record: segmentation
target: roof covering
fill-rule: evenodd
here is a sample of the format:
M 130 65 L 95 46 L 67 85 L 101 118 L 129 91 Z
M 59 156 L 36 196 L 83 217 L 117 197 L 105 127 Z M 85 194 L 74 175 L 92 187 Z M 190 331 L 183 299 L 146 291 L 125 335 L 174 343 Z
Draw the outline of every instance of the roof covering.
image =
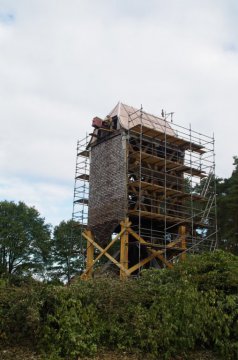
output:
M 123 128 L 127 130 L 133 128 L 138 125 L 142 125 L 144 127 L 160 132 L 165 133 L 165 132 L 169 135 L 175 136 L 176 135 L 169 122 L 164 119 L 165 118 L 155 116 L 151 114 L 147 113 L 141 109 L 137 109 L 133 107 L 119 102 L 113 110 L 108 115 L 112 117 L 116 115 L 118 116 L 120 123 Z

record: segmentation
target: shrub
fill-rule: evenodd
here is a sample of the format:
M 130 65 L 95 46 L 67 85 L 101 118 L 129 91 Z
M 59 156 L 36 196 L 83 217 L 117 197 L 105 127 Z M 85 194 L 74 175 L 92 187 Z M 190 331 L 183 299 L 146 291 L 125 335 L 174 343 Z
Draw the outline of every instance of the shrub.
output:
M 29 287 L 2 287 L 0 294 L 0 342 L 8 344 L 25 344 L 35 346 L 37 342 L 37 337 L 39 330 L 40 323 L 39 320 L 39 310 L 41 307 L 41 292 L 42 290 L 41 285 L 35 286 Z
M 171 270 L 146 270 L 138 280 L 129 280 L 124 282 L 114 279 L 99 279 L 83 282 L 67 287 L 33 283 L 19 287 L 7 287 L 2 282 L 0 296 L 0 342 L 5 343 L 26 344 L 38 347 L 39 352 L 44 353 L 47 360 L 72 359 L 93 354 L 102 347 L 110 349 L 130 350 L 148 354 L 154 359 L 161 357 L 169 360 L 173 355 L 186 354 L 197 347 L 209 348 L 218 352 L 226 359 L 238 359 L 238 257 L 219 251 L 214 253 L 197 256 L 188 256 L 186 261 L 177 265 Z

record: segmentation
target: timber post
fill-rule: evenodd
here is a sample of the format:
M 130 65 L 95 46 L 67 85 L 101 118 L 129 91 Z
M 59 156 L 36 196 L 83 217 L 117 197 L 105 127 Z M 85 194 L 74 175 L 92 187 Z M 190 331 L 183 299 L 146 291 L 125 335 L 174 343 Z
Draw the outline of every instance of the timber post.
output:
M 120 250 L 120 264 L 121 264 L 123 268 L 121 268 L 120 269 L 120 278 L 121 280 L 125 280 L 126 279 L 128 275 L 126 273 L 123 269 L 124 267 L 124 269 L 128 270 L 128 257 L 129 247 L 128 249 L 129 238 L 128 229 L 130 225 L 129 219 L 127 218 L 126 217 L 125 221 L 120 223 L 121 227 L 122 237 L 121 235 Z
M 86 266 L 86 270 L 85 279 L 87 279 L 91 278 L 93 273 L 94 255 L 94 247 L 93 243 L 91 243 L 88 239 L 87 242 L 87 255 Z M 86 230 L 85 232 L 87 236 L 93 240 L 94 238 L 93 234 L 91 230 Z
M 185 260 L 186 258 L 186 248 L 187 250 L 186 241 L 186 227 L 184 225 L 180 225 L 179 228 L 179 233 L 181 241 L 181 247 L 183 251 L 181 255 L 181 260 Z

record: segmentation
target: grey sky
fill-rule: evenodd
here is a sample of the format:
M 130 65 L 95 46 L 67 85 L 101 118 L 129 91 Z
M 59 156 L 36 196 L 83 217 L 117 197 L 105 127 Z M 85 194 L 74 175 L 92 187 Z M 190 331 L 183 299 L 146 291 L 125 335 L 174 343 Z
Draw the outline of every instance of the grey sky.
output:
M 91 119 L 96 115 L 105 116 L 119 100 L 138 108 L 142 103 L 145 110 L 151 113 L 160 114 L 161 109 L 175 112 L 175 123 L 187 126 L 191 123 L 193 129 L 209 135 L 215 132 L 217 173 L 221 178 L 230 176 L 232 169 L 232 156 L 237 154 L 237 133 L 238 55 L 238 0 L 166 0 L 68 0 L 0 0 L 0 114 L 1 120 L 0 143 L 0 199 L 22 200 L 40 210 L 46 220 L 55 224 L 71 216 L 76 141 L 90 131 Z

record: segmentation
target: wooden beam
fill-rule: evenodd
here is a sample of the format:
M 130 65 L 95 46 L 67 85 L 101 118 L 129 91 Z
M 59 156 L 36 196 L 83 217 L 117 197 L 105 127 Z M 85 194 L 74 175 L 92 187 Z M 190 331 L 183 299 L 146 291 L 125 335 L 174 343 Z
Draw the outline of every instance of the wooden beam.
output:
M 152 164 L 153 165 L 155 164 L 159 166 L 163 169 L 164 167 L 165 162 L 166 162 L 166 166 L 167 172 L 173 170 L 177 172 L 188 173 L 188 174 L 192 171 L 193 176 L 198 176 L 202 178 L 208 176 L 203 171 L 195 168 L 190 168 L 192 167 L 176 162 L 178 161 L 174 161 L 162 158 L 161 157 L 150 154 L 143 151 L 139 152 L 138 150 L 138 152 L 134 152 L 129 156 L 139 161 Z
M 121 238 L 120 257 L 120 263 L 127 271 L 128 269 L 128 231 L 129 225 L 130 223 L 128 218 L 126 218 L 125 222 L 121 222 L 121 230 L 122 234 Z M 125 280 L 127 277 L 127 275 L 123 269 L 120 269 L 120 278 L 121 280 Z
M 159 255 L 161 255 L 161 251 L 159 250 L 160 251 L 156 251 L 146 258 L 142 260 L 138 263 L 130 268 L 129 269 L 129 274 L 131 274 L 138 269 L 153 259 Z
M 94 241 L 93 233 L 89 230 L 84 231 L 83 236 L 87 241 L 87 260 L 86 269 L 82 277 L 86 279 L 92 277 L 93 267 L 96 262 L 104 255 L 105 256 L 120 269 L 120 277 L 123 281 L 135 271 L 149 262 L 155 258 L 157 258 L 165 264 L 168 268 L 172 268 L 173 266 L 163 255 L 167 249 L 173 249 L 179 242 L 181 245 L 181 250 L 185 250 L 181 256 L 181 259 L 184 260 L 186 256 L 186 228 L 183 224 L 179 228 L 179 238 L 174 241 L 169 243 L 165 248 L 160 250 L 148 249 L 151 254 L 147 257 L 136 264 L 130 268 L 128 268 L 128 252 L 129 234 L 133 236 L 139 243 L 146 246 L 150 245 L 130 227 L 131 223 L 127 217 L 126 220 L 120 223 L 121 227 L 121 231 L 104 249 L 98 244 Z M 120 262 L 119 262 L 107 252 L 109 249 L 119 238 L 121 238 L 120 255 Z M 94 248 L 96 248 L 101 252 L 94 261 Z
M 186 258 L 186 247 L 187 249 L 186 244 L 186 227 L 184 225 L 180 225 L 182 226 L 179 226 L 179 232 L 181 244 L 181 248 L 184 250 L 181 255 L 181 260 L 185 260 Z
M 117 233 L 117 235 L 106 247 L 97 257 L 90 266 L 87 267 L 84 273 L 85 276 L 93 267 L 98 260 L 108 251 L 110 247 L 114 245 L 114 244 L 119 238 L 123 233 L 126 230 L 121 231 L 118 235 Z
M 158 251 L 151 249 L 148 250 L 153 254 L 157 253 L 156 257 L 158 257 L 168 268 L 172 268 L 173 267 L 172 264 L 167 261 L 162 255 L 165 251 L 166 250 L 160 250 Z M 147 244 L 146 241 L 130 228 L 129 227 L 128 231 L 130 234 L 142 244 Z
M 142 244 L 142 245 L 149 248 L 154 249 L 167 249 L 167 244 L 166 246 L 163 244 L 158 244 L 147 242 L 148 243 Z M 185 250 L 182 247 L 178 246 L 173 246 L 173 248 L 171 249 L 176 250 L 180 252 Z
M 144 218 L 155 219 L 160 219 L 164 221 L 166 217 L 167 222 L 172 223 L 187 222 L 191 222 L 191 219 L 187 219 L 178 217 L 175 217 L 168 215 L 156 213 L 151 212 L 147 211 L 140 211 L 140 212 L 137 210 L 129 210 L 129 214 L 131 214 L 131 216 L 139 216 L 139 215 Z
M 136 187 L 139 188 L 140 186 L 143 190 L 144 188 L 155 192 L 159 192 L 163 194 L 164 194 L 165 190 L 165 187 L 151 182 L 135 180 L 135 181 L 128 182 L 128 186 L 132 188 L 134 192 L 134 188 Z M 183 195 L 183 192 L 181 191 L 166 187 L 166 193 L 168 192 L 172 194 L 173 195 Z
M 171 144 L 175 144 L 179 146 L 181 146 L 185 149 L 190 149 L 195 152 L 202 154 L 206 153 L 206 150 L 203 145 L 191 142 L 187 140 L 178 137 L 174 134 L 175 135 L 164 133 L 166 132 L 161 132 L 156 129 L 148 129 L 145 125 L 141 125 L 143 126 L 137 124 L 130 129 L 131 132 L 135 132 L 137 134 L 141 134 L 141 132 L 147 136 L 165 141 L 165 136 L 167 141 L 167 142 Z
M 87 254 L 86 269 L 86 273 L 88 274 L 83 277 L 87 278 L 87 279 L 92 277 L 93 269 L 92 270 L 94 255 L 94 246 L 92 242 L 88 240 L 87 241 Z M 86 230 L 85 232 L 89 238 L 93 239 L 94 238 L 93 234 L 90 230 Z
M 156 257 L 161 256 L 161 254 L 166 250 L 159 250 L 157 251 L 153 251 L 153 253 L 149 256 L 141 261 L 137 264 L 130 268 L 129 269 L 130 274 L 137 270 L 139 268 L 143 266 L 150 261 Z M 167 248 L 171 248 L 176 244 L 182 240 L 180 239 L 177 240 L 167 245 Z M 171 263 L 170 265 L 172 267 L 173 267 Z M 167 261 L 167 260 L 163 258 L 163 259 Z
M 112 263 L 113 263 L 121 269 L 128 275 L 130 275 L 129 271 L 126 269 L 116 260 L 109 254 L 107 252 L 103 254 L 108 258 L 108 259 L 112 261 Z M 102 252 L 105 250 L 93 240 L 84 232 L 82 235 L 83 235 L 83 237 L 96 247 L 100 252 Z

